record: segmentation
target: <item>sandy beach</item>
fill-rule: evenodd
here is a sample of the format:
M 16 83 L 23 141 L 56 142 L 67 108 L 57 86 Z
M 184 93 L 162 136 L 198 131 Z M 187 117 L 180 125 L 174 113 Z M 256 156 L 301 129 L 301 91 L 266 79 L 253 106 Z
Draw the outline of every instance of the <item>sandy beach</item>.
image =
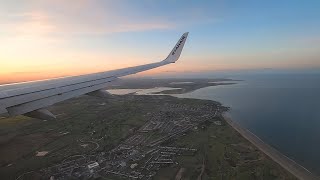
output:
M 264 153 L 270 157 L 270 158 L 276 162 L 295 176 L 299 179 L 304 180 L 319 180 L 320 178 L 316 176 L 309 171 L 305 168 L 286 156 L 282 154 L 278 151 L 269 145 L 265 143 L 258 137 L 248 130 L 243 128 L 237 123 L 233 121 L 228 117 L 224 114 L 224 118 L 229 125 L 230 125 L 245 138 L 253 144 Z

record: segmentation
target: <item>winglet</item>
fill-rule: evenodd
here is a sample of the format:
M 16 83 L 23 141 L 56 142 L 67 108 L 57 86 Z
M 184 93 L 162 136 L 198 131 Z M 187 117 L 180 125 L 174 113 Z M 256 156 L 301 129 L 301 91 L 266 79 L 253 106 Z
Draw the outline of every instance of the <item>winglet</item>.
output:
M 163 62 L 168 63 L 175 63 L 179 58 L 185 43 L 188 35 L 188 32 L 187 32 L 185 33 L 184 33 L 176 44 L 174 48 L 172 50 L 168 56 L 164 61 L 163 59 Z

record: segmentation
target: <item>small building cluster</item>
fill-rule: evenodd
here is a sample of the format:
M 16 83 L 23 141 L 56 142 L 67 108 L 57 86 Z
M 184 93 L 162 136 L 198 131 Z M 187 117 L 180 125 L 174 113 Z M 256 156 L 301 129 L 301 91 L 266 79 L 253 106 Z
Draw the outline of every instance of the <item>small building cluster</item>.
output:
M 162 110 L 156 113 L 150 113 L 147 117 L 149 120 L 143 126 L 136 130 L 128 137 L 110 151 L 96 152 L 89 154 L 83 154 L 68 158 L 60 163 L 50 167 L 40 170 L 40 173 L 45 177 L 59 179 L 68 179 L 72 178 L 79 179 L 88 179 L 94 177 L 111 177 L 116 176 L 128 179 L 151 179 L 162 168 L 174 165 L 178 165 L 177 156 L 193 156 L 198 150 L 192 147 L 179 147 L 169 144 L 175 139 L 186 134 L 189 130 L 193 130 L 200 124 L 206 121 L 211 121 L 220 126 L 222 122 L 214 121 L 219 111 L 219 105 L 213 106 L 205 106 L 196 108 L 185 105 L 172 105 L 168 104 L 162 108 Z

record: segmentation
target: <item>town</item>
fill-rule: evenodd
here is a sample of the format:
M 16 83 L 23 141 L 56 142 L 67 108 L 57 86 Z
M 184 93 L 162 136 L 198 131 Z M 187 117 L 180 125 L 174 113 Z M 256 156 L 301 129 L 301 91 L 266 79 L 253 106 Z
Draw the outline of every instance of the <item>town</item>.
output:
M 66 101 L 53 106 L 50 110 L 59 116 L 57 121 L 45 121 L 22 117 L 7 119 L 2 119 L 1 127 L 7 128 L 7 136 L 14 136 L 7 145 L 1 149 L 3 153 L 0 172 L 5 179 L 14 179 L 18 180 L 27 179 L 128 179 L 204 179 L 208 178 L 219 179 L 255 179 L 262 176 L 266 179 L 277 177 L 284 179 L 295 179 L 286 171 L 267 157 L 231 127 L 222 115 L 229 109 L 214 101 L 180 98 L 170 96 L 148 95 L 115 95 L 107 99 L 84 96 Z M 10 149 L 16 149 L 19 154 L 15 154 Z M 15 135 L 16 131 L 21 134 Z
M 191 129 L 197 129 L 200 124 L 206 121 L 211 121 L 225 109 L 218 104 L 212 103 L 209 105 L 196 108 L 181 104 L 177 104 L 173 105 L 169 104 L 165 105 L 160 112 L 153 114 L 147 114 L 149 121 L 139 128 L 129 137 L 124 140 L 117 146 L 111 150 L 106 152 L 93 152 L 89 154 L 84 154 L 74 155 L 67 158 L 60 163 L 54 165 L 47 168 L 42 169 L 38 172 L 44 177 L 54 179 L 83 178 L 85 179 L 101 177 L 109 177 L 118 176 L 127 179 L 151 179 L 162 168 L 172 165 L 178 165 L 177 156 L 192 156 L 198 151 L 197 147 L 187 147 L 165 146 L 180 136 L 184 136 Z M 83 141 L 79 140 L 79 143 L 83 146 L 89 146 Z M 214 121 L 217 125 L 221 125 L 221 121 Z M 99 146 L 99 141 L 95 141 L 96 145 Z

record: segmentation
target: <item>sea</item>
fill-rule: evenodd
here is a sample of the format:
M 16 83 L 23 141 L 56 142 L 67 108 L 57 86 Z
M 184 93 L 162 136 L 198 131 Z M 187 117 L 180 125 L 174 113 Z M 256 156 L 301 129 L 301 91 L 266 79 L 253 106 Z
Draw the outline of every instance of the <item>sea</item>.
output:
M 221 104 L 230 108 L 226 115 L 270 145 L 286 156 L 293 160 L 318 176 L 320 175 L 320 71 L 311 73 L 261 73 L 239 74 L 224 76 L 224 78 L 228 78 L 236 80 L 233 85 L 223 85 L 207 87 L 183 94 L 172 95 L 181 98 L 187 98 L 213 100 L 221 103 Z M 124 94 L 136 92 L 137 95 L 152 95 L 152 93 L 172 89 L 167 87 L 159 87 L 148 89 L 120 89 L 110 90 L 111 93 L 120 94 Z M 199 74 L 195 78 L 217 78 L 218 76 L 208 74 L 204 75 Z
M 319 176 L 320 174 L 320 73 L 312 73 L 308 74 L 255 74 L 231 77 L 233 79 L 240 79 L 233 85 L 226 85 L 206 87 L 189 93 L 177 95 L 176 96 L 182 98 L 186 98 L 207 99 L 221 102 L 225 106 L 230 107 L 230 111 L 226 114 L 234 121 L 238 122 L 242 127 L 246 128 L 252 132 L 265 142 L 272 146 L 285 155 Z

